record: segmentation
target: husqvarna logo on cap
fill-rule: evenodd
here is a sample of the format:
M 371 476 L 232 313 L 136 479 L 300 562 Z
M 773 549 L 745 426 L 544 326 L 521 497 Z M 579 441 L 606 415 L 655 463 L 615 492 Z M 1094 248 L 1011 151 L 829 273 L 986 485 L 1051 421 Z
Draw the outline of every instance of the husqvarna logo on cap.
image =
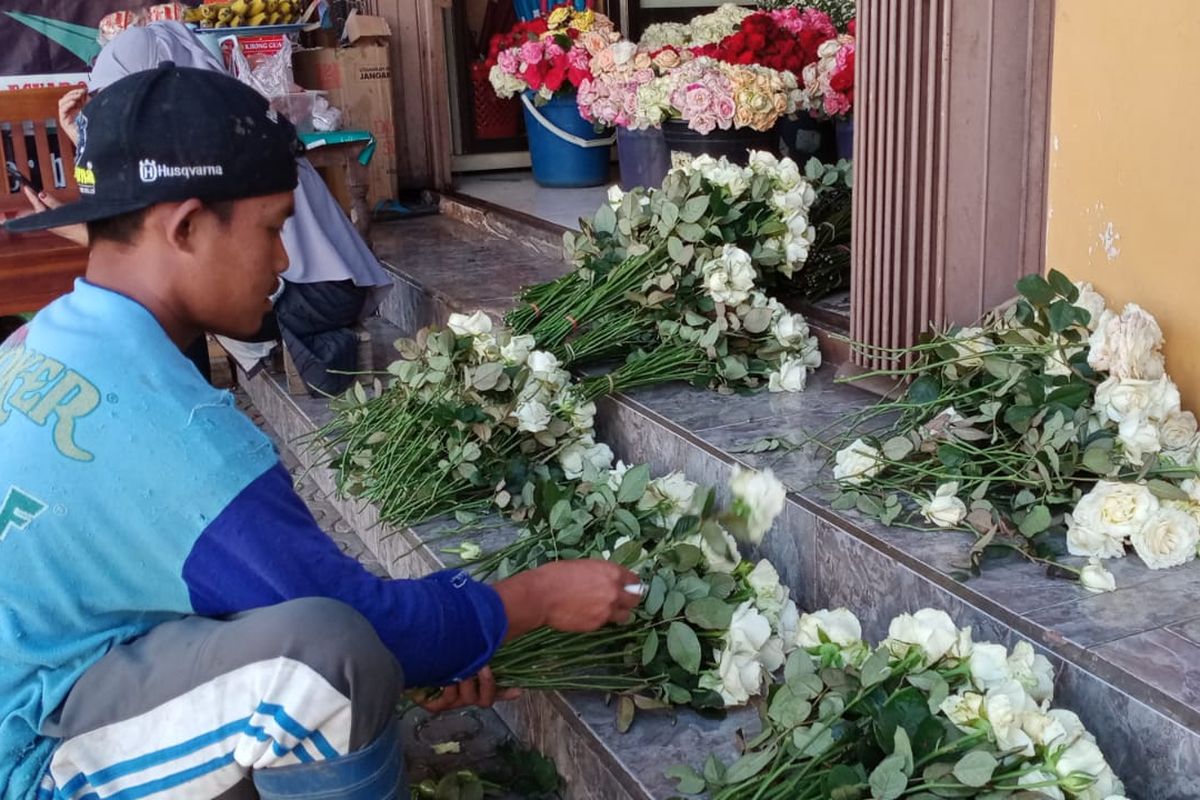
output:
M 223 175 L 223 166 L 217 165 L 177 166 L 160 164 L 152 159 L 144 159 L 139 162 L 139 178 L 144 183 L 152 183 L 161 178 L 180 178 L 189 179 L 195 177 L 214 177 Z

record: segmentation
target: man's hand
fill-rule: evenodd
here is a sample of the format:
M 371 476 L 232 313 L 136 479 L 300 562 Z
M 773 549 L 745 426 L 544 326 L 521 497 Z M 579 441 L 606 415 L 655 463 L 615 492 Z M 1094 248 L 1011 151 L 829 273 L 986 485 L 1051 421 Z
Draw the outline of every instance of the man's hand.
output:
M 74 144 L 78 145 L 79 136 L 76 119 L 87 101 L 87 88 L 80 87 L 69 91 L 60 98 L 58 105 L 58 119 L 62 130 Z
M 497 700 L 513 700 L 521 694 L 519 689 L 497 690 L 492 672 L 489 667 L 484 667 L 476 676 L 452 686 L 445 687 L 435 696 L 425 700 L 417 698 L 417 702 L 428 711 L 435 714 L 456 708 L 468 706 L 489 707 Z
M 509 622 L 508 639 L 514 638 L 537 627 L 546 626 L 569 632 L 588 632 L 609 623 L 622 623 L 628 620 L 631 611 L 641 601 L 640 580 L 636 574 L 621 566 L 607 561 L 583 559 L 549 563 L 536 569 L 521 573 L 496 584 L 495 588 L 504 603 Z
M 86 224 L 74 224 L 55 228 L 49 230 L 61 237 L 84 247 L 88 246 L 89 241 Z M 63 204 L 45 192 L 39 195 L 26 185 L 21 188 L 35 213 L 59 207 Z

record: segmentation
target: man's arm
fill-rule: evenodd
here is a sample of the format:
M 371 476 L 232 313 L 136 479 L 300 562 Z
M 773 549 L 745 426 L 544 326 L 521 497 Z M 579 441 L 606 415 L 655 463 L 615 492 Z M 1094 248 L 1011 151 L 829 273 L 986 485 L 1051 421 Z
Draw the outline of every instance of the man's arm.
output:
M 219 616 L 306 596 L 325 596 L 347 603 L 366 617 L 401 663 L 408 686 L 437 685 L 460 681 L 480 671 L 503 640 L 543 625 L 582 632 L 625 617 L 640 598 L 623 587 L 638 580 L 630 571 L 609 562 L 584 561 L 556 563 L 500 582 L 493 588 L 472 580 L 460 571 L 443 571 L 419 580 L 388 580 L 371 575 L 354 559 L 344 555 L 320 528 L 294 490 L 288 472 L 278 463 L 251 483 L 205 528 L 184 564 L 183 574 L 196 613 Z

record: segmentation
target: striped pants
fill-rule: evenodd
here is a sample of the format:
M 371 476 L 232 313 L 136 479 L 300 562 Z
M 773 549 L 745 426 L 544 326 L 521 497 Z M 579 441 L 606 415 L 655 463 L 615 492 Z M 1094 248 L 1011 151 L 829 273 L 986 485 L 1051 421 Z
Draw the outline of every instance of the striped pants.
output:
M 60 739 L 38 800 L 134 800 L 163 797 L 193 799 L 258 797 L 255 780 L 304 773 L 303 764 L 349 760 L 381 738 L 391 725 L 401 686 L 400 667 L 364 618 L 344 604 L 321 598 L 306 598 L 240 614 L 225 620 L 191 617 L 160 625 L 144 636 L 114 649 L 86 672 L 41 732 Z M 386 755 L 387 761 L 399 761 L 397 751 Z

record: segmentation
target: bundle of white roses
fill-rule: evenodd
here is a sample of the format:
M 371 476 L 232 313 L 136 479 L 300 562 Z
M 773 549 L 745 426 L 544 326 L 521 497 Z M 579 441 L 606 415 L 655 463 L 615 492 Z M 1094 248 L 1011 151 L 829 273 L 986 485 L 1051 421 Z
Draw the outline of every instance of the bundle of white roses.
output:
M 817 195 L 793 161 L 755 152 L 746 168 L 705 156 L 669 173 L 661 189 L 614 192 L 592 221 L 581 220 L 582 234 L 565 236 L 567 256 L 576 269 L 562 278 L 525 290 L 520 307 L 507 315 L 510 326 L 518 333 L 529 334 L 568 365 L 580 366 L 636 351 L 629 364 L 590 386 L 610 391 L 669 380 L 691 380 L 721 388 L 768 385 L 779 392 L 803 390 L 807 373 L 820 364 L 820 353 L 803 317 L 792 313 L 767 294 L 771 288 L 803 268 L 815 233 L 807 215 Z
M 743 19 L 753 13 L 752 9 L 729 3 L 722 5 L 712 12 L 696 16 L 688 23 L 655 23 L 646 27 L 639 43 L 642 49 L 652 51 L 667 47 L 682 48 L 716 43 L 735 32 Z
M 571 485 L 545 481 L 534 490 L 531 515 L 516 542 L 474 564 L 478 575 L 509 574 L 554 559 L 594 557 L 616 560 L 642 576 L 646 599 L 631 623 L 583 635 L 541 630 L 504 646 L 490 665 L 500 685 L 544 689 L 595 689 L 622 693 L 618 711 L 623 729 L 632 721 L 634 710 L 681 703 L 709 709 L 742 704 L 760 693 L 795 645 L 799 613 L 774 568 L 766 559 L 754 565 L 743 561 L 727 525 L 751 542 L 759 542 L 784 507 L 784 487 L 768 472 L 736 472 L 730 487 L 735 501 L 727 512 L 717 512 L 712 489 L 704 490 L 677 473 L 651 481 L 648 467 L 619 465 L 607 470 L 586 469 L 584 479 Z
M 568 475 L 578 470 L 578 462 L 586 460 L 607 466 L 613 456 L 606 445 L 595 443 L 593 421 L 596 409 L 552 354 L 537 349 L 533 337 L 496 329 L 484 311 L 450 315 L 447 329 L 423 329 L 415 339 L 396 342 L 402 357 L 388 367 L 388 381 L 378 380 L 370 396 L 359 384 L 332 403 L 334 418 L 314 434 L 314 443 L 328 451 L 340 491 L 375 503 L 383 523 L 408 525 L 472 505 L 520 508 L 525 477 L 535 466 L 548 465 Z
M 1028 276 L 1017 285 L 1023 297 L 1008 309 L 991 315 L 978 327 L 953 329 L 911 349 L 887 353 L 905 366 L 876 373 L 914 379 L 902 400 L 883 403 L 850 421 L 853 428 L 869 432 L 837 451 L 834 475 L 842 490 L 834 505 L 857 509 L 890 524 L 917 514 L 934 527 L 972 529 L 979 537 L 964 571 L 977 570 L 987 549 L 1006 549 L 1047 565 L 1052 574 L 1077 576 L 1094 592 L 1114 589 L 1113 577 L 1095 559 L 1079 570 L 1056 561 L 1064 554 L 1100 559 L 1123 556 L 1129 544 L 1150 568 L 1174 566 L 1195 558 L 1200 540 L 1200 489 L 1195 482 L 1198 439 L 1196 417 L 1181 410 L 1179 392 L 1164 369 L 1161 331 L 1153 317 L 1133 304 L 1116 314 L 1089 285 L 1077 285 L 1053 271 L 1047 278 Z
M 835 797 L 984 797 L 1029 796 L 1083 800 L 1122 800 L 1123 787 L 1075 713 L 1051 707 L 1053 680 L 1051 663 L 1023 641 L 1009 651 L 1003 645 L 973 642 L 970 628 L 958 629 L 944 611 L 929 608 L 894 618 L 887 638 L 874 649 L 862 640 L 860 622 L 845 608 L 800 615 L 798 649 L 786 659 L 785 682 L 772 690 L 760 734 L 748 742 L 741 757 L 728 766 L 714 756 L 699 770 L 680 765 L 667 771 L 685 794 L 708 791 L 715 800 L 767 799 L 806 800 Z

